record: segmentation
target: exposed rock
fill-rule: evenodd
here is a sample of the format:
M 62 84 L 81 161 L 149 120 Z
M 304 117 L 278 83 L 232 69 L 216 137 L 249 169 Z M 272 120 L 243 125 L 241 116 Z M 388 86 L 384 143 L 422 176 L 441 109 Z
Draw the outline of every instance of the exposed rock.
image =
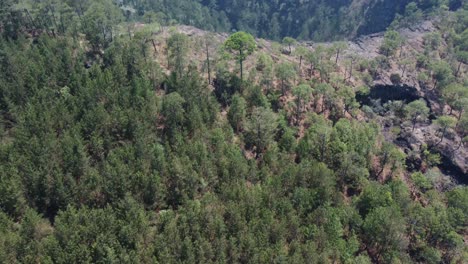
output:
M 468 148 L 462 146 L 458 148 L 461 138 L 455 133 L 449 134 L 449 136 L 445 137 L 439 145 L 440 139 L 440 133 L 434 124 L 417 127 L 412 132 L 410 128 L 404 128 L 407 142 L 413 150 L 419 150 L 424 143 L 433 148 L 450 160 L 465 174 L 465 177 L 468 177 Z
M 348 41 L 349 48 L 347 53 L 352 53 L 357 54 L 361 57 L 371 59 L 381 55 L 383 55 L 379 53 L 379 50 L 384 38 L 384 32 L 382 32 L 364 36 L 358 38 L 353 41 Z M 407 41 L 405 47 L 407 49 L 422 50 L 423 38 L 427 33 L 434 32 L 436 29 L 432 21 L 425 21 L 410 28 L 404 28 L 398 30 L 402 37 Z
M 436 126 L 427 124 L 416 128 L 413 133 L 410 129 L 402 133 L 406 134 L 404 139 L 411 150 L 419 150 L 422 144 L 426 144 L 430 146 L 438 145 L 434 148 L 461 170 L 467 178 L 468 168 L 468 151 L 467 147 L 462 147 L 458 148 L 460 140 L 459 136 L 453 133 L 451 138 L 447 137 L 441 143 L 437 145 L 440 140 Z M 406 71 L 404 75 L 403 72 L 395 63 L 391 63 L 391 69 L 379 71 L 379 79 L 374 81 L 374 85 L 392 85 L 391 74 L 399 74 L 402 78 L 402 85 L 416 88 L 419 96 L 424 98 L 428 103 L 433 113 L 440 114 L 444 112 L 444 106 L 440 102 L 440 98 L 436 91 L 421 84 L 418 79 L 418 75 L 419 71 Z M 410 54 L 413 52 L 422 52 L 424 48 L 423 45 L 423 39 L 426 34 L 436 31 L 436 27 L 432 21 L 425 21 L 409 28 L 400 29 L 399 32 L 406 42 L 402 50 L 403 54 Z M 346 52 L 348 54 L 357 54 L 361 57 L 369 59 L 373 59 L 381 55 L 379 50 L 384 38 L 384 33 L 377 33 L 370 35 L 361 37 L 353 41 L 348 42 L 349 48 Z M 403 146 L 405 143 L 397 142 Z

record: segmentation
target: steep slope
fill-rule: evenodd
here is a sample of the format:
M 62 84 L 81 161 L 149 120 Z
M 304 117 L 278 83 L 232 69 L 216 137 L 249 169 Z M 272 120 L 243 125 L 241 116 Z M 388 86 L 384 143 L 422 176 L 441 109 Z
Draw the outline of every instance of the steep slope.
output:
M 398 30 L 401 36 L 405 41 L 395 57 L 390 59 L 388 68 L 382 69 L 377 69 L 376 76 L 370 83 L 363 82 L 362 75 L 358 74 L 350 77 L 348 83 L 357 91 L 362 85 L 372 87 L 382 85 L 390 87 L 395 86 L 390 77 L 395 74 L 402 77 L 399 86 L 415 87 L 415 96 L 426 100 L 430 106 L 433 113 L 441 113 L 448 111 L 433 89 L 427 86 L 419 80 L 421 71 L 415 68 L 402 69 L 401 59 L 408 59 L 416 62 L 416 55 L 424 52 L 424 38 L 429 34 L 439 32 L 433 21 L 427 20 L 407 28 L 402 28 Z M 279 44 L 269 40 L 257 38 L 258 50 L 246 60 L 245 65 L 246 72 L 252 72 L 251 79 L 258 83 L 261 77 L 253 77 L 256 73 L 256 68 L 258 56 L 265 53 L 272 58 L 276 65 L 284 62 L 299 65 L 300 61 L 300 56 L 295 55 L 297 47 L 304 47 L 312 53 L 322 46 L 332 49 L 335 43 L 329 42 L 312 43 L 308 42 L 300 43 L 292 47 L 293 54 L 288 54 L 287 50 L 281 49 Z M 356 60 L 377 60 L 382 57 L 380 48 L 384 40 L 384 31 L 374 34 L 363 36 L 353 41 L 347 41 L 347 48 L 343 50 L 336 68 L 338 75 L 346 74 L 350 57 L 356 57 Z M 421 146 L 434 144 L 439 140 L 437 126 L 428 122 L 420 125 L 413 131 L 406 131 L 407 145 L 401 149 L 407 151 L 420 151 Z M 468 173 L 468 150 L 465 146 L 454 151 L 462 139 L 454 133 L 452 138 L 446 139 L 436 148 L 442 154 L 464 173 Z M 212 33 L 188 26 L 177 26 L 175 31 L 188 35 L 197 43 L 201 43 L 205 38 L 210 37 L 210 54 L 216 54 L 229 35 L 222 33 Z M 204 64 L 206 59 L 205 49 L 192 49 L 190 56 L 192 63 L 199 66 L 199 71 L 205 71 L 205 78 L 207 76 Z M 155 55 L 159 63 L 164 66 L 167 61 L 165 53 L 159 53 Z M 168 30 L 156 34 L 162 39 L 168 38 L 170 34 Z M 236 62 L 229 62 L 230 71 L 238 71 Z M 380 121 L 382 125 L 382 131 L 385 131 L 386 118 L 382 117 Z M 291 102 L 293 98 L 284 98 L 283 104 Z M 303 67 L 301 70 L 303 75 L 307 75 L 308 70 Z M 167 49 L 162 41 L 159 50 Z M 166 65 L 166 72 L 170 72 Z M 214 57 L 214 61 L 220 58 Z M 279 51 L 286 51 L 285 53 Z
M 188 26 L 175 26 L 173 19 L 203 18 L 193 22 L 210 21 L 211 12 L 197 1 L 169 0 L 131 1 L 136 4 L 165 6 L 170 12 L 184 10 L 173 17 L 169 14 L 145 14 L 146 8 L 116 7 L 113 0 L 79 1 L 42 1 L 22 0 L 31 4 L 27 10 L 0 8 L 0 263 L 383 263 L 466 263 L 468 258 L 468 186 L 458 184 L 442 173 L 456 171 L 438 164 L 447 162 L 440 155 L 460 157 L 467 146 L 461 138 L 468 135 L 468 114 L 463 112 L 468 103 L 466 62 L 462 52 L 468 49 L 468 9 L 455 15 L 440 8 L 444 16 L 398 32 L 391 30 L 352 42 L 319 43 L 286 41 L 282 44 L 252 36 L 245 32 L 215 34 Z M 145 24 L 135 23 L 132 11 L 144 16 Z M 382 2 L 355 1 L 356 11 L 361 4 Z M 422 4 L 440 1 L 417 1 Z

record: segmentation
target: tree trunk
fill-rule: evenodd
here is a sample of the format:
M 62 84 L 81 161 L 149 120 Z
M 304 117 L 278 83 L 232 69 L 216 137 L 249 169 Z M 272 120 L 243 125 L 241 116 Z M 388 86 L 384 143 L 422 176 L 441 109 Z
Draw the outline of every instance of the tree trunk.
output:
M 455 75 L 458 77 L 461 69 L 462 63 L 463 62 L 459 62 L 459 64 L 457 68 L 457 71 Z
M 48 9 L 51 11 L 54 25 L 57 30 L 59 28 L 57 22 L 55 14 L 54 9 L 49 6 Z M 55 34 L 54 32 L 54 36 L 55 38 Z
M 156 45 L 154 39 L 151 39 L 152 44 L 155 54 L 157 54 L 157 50 Z
M 239 61 L 239 62 L 241 66 L 241 81 L 244 80 L 244 71 L 242 63 L 242 59 L 240 60 Z
M 26 13 L 32 25 L 35 29 L 37 29 L 37 25 L 36 24 L 32 18 L 32 17 L 28 9 L 24 9 L 24 10 Z
M 65 28 L 63 20 L 63 14 L 61 14 L 60 17 L 61 29 L 61 33 L 64 34 L 65 34 Z
M 299 121 L 301 112 L 301 107 L 300 100 L 297 101 L 296 116 L 296 125 L 299 125 Z
M 211 84 L 211 76 L 210 61 L 208 45 L 208 43 L 209 42 L 205 41 L 205 45 L 207 61 L 207 65 L 208 79 L 208 84 Z
M 440 141 L 434 146 L 437 146 L 442 143 L 445 136 L 447 127 L 444 127 L 442 133 Z
M 461 137 L 460 140 L 459 144 L 455 150 L 455 151 L 460 149 L 462 147 L 463 143 L 463 137 Z
M 101 25 L 101 32 L 103 39 L 104 42 L 106 42 L 106 34 L 105 27 Z M 102 44 L 104 44 L 103 42 Z
M 147 61 L 146 46 L 147 40 L 145 39 L 142 44 L 142 49 L 141 49 L 143 57 L 146 63 Z
M 127 33 L 129 37 L 130 41 L 132 39 L 131 30 L 129 25 L 127 28 Z
M 282 95 L 285 96 L 284 80 L 284 79 L 281 80 L 281 85 Z
M 262 145 L 260 141 L 261 137 L 260 124 L 257 124 L 257 140 L 258 140 L 255 145 L 256 145 L 256 159 L 260 158 L 259 157 L 259 155 L 262 151 L 262 146 L 260 145 Z
M 314 95 L 313 98 L 313 103 L 312 101 L 313 105 L 314 111 L 317 111 L 317 107 L 318 101 L 319 100 L 318 95 Z
M 113 30 L 111 26 L 109 32 L 110 30 L 110 41 L 113 42 Z
M 385 152 L 384 157 L 382 161 L 382 166 L 380 170 L 377 175 L 377 178 L 379 178 L 383 172 L 388 161 L 388 154 L 386 153 Z
M 323 134 L 321 134 L 320 137 L 321 141 L 320 142 L 320 158 L 321 160 L 319 161 L 323 162 L 325 159 L 325 155 L 326 143 L 327 145 L 326 140 L 326 136 Z
M 80 17 L 83 15 L 84 15 L 83 10 L 83 2 L 85 1 L 78 1 L 79 3 L 79 12 L 78 13 Z
M 242 81 L 243 79 L 243 60 L 242 56 L 243 58 L 243 54 L 242 50 L 239 51 L 240 55 L 239 57 L 240 67 L 240 75 Z
M 354 61 L 355 60 L 351 60 L 351 62 L 349 74 L 349 78 L 347 79 L 351 79 L 353 73 Z
M 322 95 L 322 108 L 321 106 L 322 110 L 321 108 L 321 113 L 324 113 L 325 109 L 325 99 Z

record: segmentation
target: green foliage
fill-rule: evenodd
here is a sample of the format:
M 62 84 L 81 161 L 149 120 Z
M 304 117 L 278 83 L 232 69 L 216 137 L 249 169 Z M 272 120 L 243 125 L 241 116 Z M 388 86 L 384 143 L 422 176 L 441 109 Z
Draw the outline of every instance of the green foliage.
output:
M 423 17 L 423 13 L 418 7 L 417 3 L 413 2 L 411 2 L 406 5 L 404 14 L 402 18 L 404 21 L 403 25 L 413 25 L 421 21 Z
M 391 80 L 392 84 L 397 85 L 401 84 L 402 79 L 400 75 L 398 74 L 392 74 L 390 77 L 390 82 Z
M 427 144 L 423 144 L 421 147 L 421 156 L 425 163 L 430 167 L 436 166 L 440 164 L 441 162 L 441 157 L 439 153 L 432 151 L 428 148 Z
M 448 131 L 448 129 L 451 129 L 455 127 L 457 123 L 457 119 L 455 117 L 449 116 L 439 116 L 434 122 L 439 129 L 440 133 L 440 140 L 437 144 L 437 145 L 441 143 L 445 137 Z
M 271 58 L 271 56 L 266 53 L 263 52 L 258 54 L 256 69 L 259 71 L 263 71 L 267 70 L 272 67 L 273 61 Z
M 290 54 L 292 51 L 291 46 L 296 43 L 296 40 L 293 38 L 289 37 L 285 37 L 284 39 L 283 37 L 282 43 L 287 46 L 288 46 L 289 52 Z
M 433 33 L 430 33 L 424 36 L 423 41 L 424 39 L 424 45 L 426 49 L 426 50 L 431 51 L 437 50 L 440 46 L 442 41 L 442 36 L 437 32 Z
M 254 1 L 247 6 L 245 1 L 119 1 L 119 7 L 112 1 L 46 1 L 2 1 L 0 13 L 0 263 L 362 263 L 463 262 L 467 252 L 462 236 L 466 230 L 466 188 L 458 186 L 434 167 L 441 160 L 435 149 L 423 145 L 420 156 L 425 173 L 415 172 L 410 179 L 421 192 L 415 192 L 402 176 L 410 171 L 403 166 L 405 156 L 401 149 L 382 136 L 374 113 L 358 106 L 352 82 L 344 82 L 338 71 L 343 64 L 350 73 L 360 63 L 356 56 L 344 56 L 345 42 L 310 48 L 298 43 L 293 57 L 271 54 L 266 42 L 256 62 L 248 63 L 249 79 L 245 83 L 231 71 L 228 62 L 211 55 L 218 71 L 209 85 L 196 60 L 201 50 L 190 43 L 191 37 L 176 33 L 167 35 L 167 62 L 159 66 L 160 53 L 154 58 L 148 57 L 157 23 L 166 26 L 181 22 L 215 30 L 242 29 L 260 36 L 289 36 L 321 39 L 363 30 L 354 26 L 360 24 L 360 7 L 347 11 L 347 3 L 315 1 L 302 2 L 303 10 L 293 1 Z M 454 117 L 438 117 L 441 131 L 452 129 L 457 141 L 466 136 L 465 98 L 462 67 L 458 75 L 440 79 L 440 94 L 459 121 L 454 128 Z M 459 14 L 453 31 L 443 35 L 442 44 L 423 60 L 429 66 L 434 54 L 447 62 L 464 49 L 463 16 Z M 400 101 L 384 105 L 393 118 L 378 120 L 398 128 L 405 108 L 409 119 L 426 119 L 429 110 L 424 102 L 417 101 L 404 108 Z M 239 32 L 232 35 L 223 46 L 244 62 L 257 46 L 251 35 Z M 361 73 L 391 69 L 395 59 L 382 56 L 363 64 L 353 76 L 359 82 Z M 397 10 L 377 11 L 382 3 L 403 11 L 404 1 L 369 3 L 369 22 L 376 13 L 385 25 Z M 438 8 L 437 3 L 408 5 L 407 12 L 418 16 L 423 8 Z M 279 82 L 283 82 L 283 96 L 273 88 L 274 64 Z M 303 58 L 310 68 L 309 80 L 296 72 L 302 65 Z M 152 25 L 132 31 L 131 27 L 139 18 Z M 367 118 L 363 122 L 361 110 L 366 110 Z M 427 75 L 429 69 L 417 69 Z M 448 66 L 456 68 L 457 60 Z
M 420 2 L 412 8 L 406 8 L 407 12 L 403 13 L 409 1 L 405 0 L 374 2 L 367 5 L 354 1 L 337 2 L 321 1 L 316 0 L 304 2 L 294 0 L 273 2 L 262 0 L 256 0 L 252 2 L 240 1 L 203 1 L 181 0 L 177 3 L 170 3 L 163 1 L 140 1 L 136 2 L 128 1 L 123 2 L 130 4 L 137 10 L 148 12 L 161 12 L 165 14 L 165 20 L 174 19 L 181 23 L 212 30 L 222 31 L 241 30 L 255 34 L 260 37 L 278 40 L 288 36 L 296 38 L 322 40 L 327 39 L 339 39 L 354 34 L 356 30 L 361 34 L 373 33 L 385 30 L 395 17 L 396 13 L 414 17 L 411 21 L 415 21 L 423 15 L 422 10 L 432 9 L 433 5 Z
M 445 130 L 448 128 L 452 128 L 455 126 L 457 122 L 455 118 L 454 117 L 446 116 L 439 116 L 434 122 L 441 128 L 439 129 Z
M 0 261 L 5 263 L 10 262 L 15 262 L 17 259 L 17 254 L 15 249 L 17 248 L 21 240 L 21 238 L 18 232 L 14 232 L 15 230 L 15 223 L 9 218 L 7 214 L 0 210 L 0 243 L 1 247 L 0 248 Z
M 446 102 L 451 108 L 451 110 L 454 110 L 459 111 L 458 119 L 462 118 L 461 117 L 462 112 L 468 107 L 468 100 L 467 102 L 468 94 L 468 90 L 463 85 L 455 83 L 453 83 L 442 89 L 442 94 L 443 98 Z
M 405 108 L 406 115 L 408 119 L 410 119 L 413 125 L 412 129 L 414 130 L 415 126 L 418 121 L 425 121 L 428 116 L 430 110 L 427 106 L 427 104 L 425 100 L 422 99 L 411 102 Z
M 184 105 L 185 101 L 177 92 L 173 92 L 173 93 L 166 95 L 163 100 L 162 109 L 161 113 L 165 116 L 166 120 L 165 119 L 166 128 L 169 133 L 173 133 L 182 128 L 185 121 L 185 116 Z
M 358 108 L 360 106 L 355 97 L 355 93 L 352 87 L 346 86 L 338 90 L 338 94 L 342 99 L 344 107 L 344 113 L 348 113 L 351 115 L 353 115 L 354 110 Z
M 425 177 L 423 173 L 419 172 L 418 172 L 411 174 L 411 178 L 416 186 L 422 191 L 424 192 L 432 188 L 432 183 Z
M 365 216 L 370 212 L 375 209 L 382 207 L 386 207 L 391 206 L 394 204 L 391 191 L 388 186 L 379 186 L 376 182 L 372 182 L 364 189 L 357 202 L 357 207 L 361 215 Z
M 459 228 L 467 225 L 467 208 L 468 191 L 466 187 L 459 187 L 447 193 L 449 215 L 451 218 L 452 224 L 455 228 Z
M 255 85 L 251 85 L 247 87 L 246 94 L 246 100 L 249 107 L 269 107 L 269 103 L 260 86 Z
M 455 45 L 456 43 L 455 50 L 455 55 L 459 63 L 456 74 L 458 76 L 461 70 L 462 63 L 467 64 L 468 60 L 468 30 L 465 29 L 455 40 Z
M 401 215 L 401 213 L 393 207 L 377 207 L 371 211 L 366 217 L 363 224 L 363 228 L 364 236 L 373 248 L 378 251 L 378 256 L 382 258 L 384 262 L 389 262 L 403 258 L 402 253 L 407 249 L 408 243 L 404 236 L 405 231 L 404 226 L 405 226 L 404 219 Z
M 284 96 L 286 93 L 288 84 L 289 84 L 290 79 L 291 79 L 295 76 L 296 72 L 293 65 L 289 63 L 285 62 L 283 62 L 275 67 L 275 69 L 276 77 L 280 80 L 282 95 Z
M 233 96 L 231 105 L 228 114 L 228 119 L 231 125 L 236 132 L 239 132 L 241 128 L 246 117 L 246 102 L 244 98 L 237 94 Z
M 338 62 L 340 55 L 340 53 L 348 47 L 348 44 L 345 42 L 338 42 L 334 43 L 332 48 L 333 48 L 336 54 L 335 61 L 335 63 L 339 63 Z
M 384 171 L 386 166 L 389 165 L 390 169 L 391 172 L 395 172 L 397 169 L 401 168 L 403 163 L 404 163 L 405 158 L 405 154 L 402 152 L 392 144 L 388 143 L 389 142 L 384 142 L 379 152 L 378 153 L 379 159 L 380 157 L 381 168 L 379 172 L 378 171 L 377 176 L 380 176 L 383 172 Z
M 252 54 L 256 47 L 255 39 L 248 33 L 240 31 L 233 34 L 225 41 L 224 46 L 228 51 L 235 52 L 235 59 L 240 62 L 241 81 L 243 78 L 243 62 L 248 56 Z
M 403 39 L 397 31 L 391 30 L 389 30 L 385 33 L 383 42 L 381 47 L 380 48 L 380 52 L 386 56 L 387 57 L 393 56 L 397 50 L 401 45 L 403 43 Z
M 430 65 L 430 67 L 432 70 L 432 76 L 435 82 L 434 87 L 442 86 L 447 84 L 453 76 L 453 72 L 450 66 L 447 62 L 443 61 L 437 61 Z
M 114 30 L 117 23 L 121 21 L 123 18 L 120 10 L 113 4 L 111 0 L 99 0 L 93 2 L 84 14 L 83 17 L 82 29 L 88 39 L 92 45 L 97 51 L 103 47 L 107 47 L 109 43 L 113 40 L 116 34 Z
M 181 76 L 187 65 L 187 61 L 188 45 L 189 40 L 187 36 L 181 33 L 174 33 L 167 39 L 168 52 L 167 50 L 168 57 L 168 64 L 169 68 Z
M 429 263 L 436 264 L 441 262 L 442 258 L 441 259 L 441 254 L 437 249 L 427 246 L 426 246 L 421 249 L 418 258 L 419 256 L 420 261 L 424 261 L 425 263 Z
M 245 125 L 245 135 L 247 144 L 255 146 L 255 151 L 257 155 L 263 153 L 268 146 L 272 143 L 277 127 L 277 117 L 270 109 L 262 107 L 258 107 L 253 109 L 251 114 Z
M 302 84 L 292 89 L 294 90 L 292 92 L 296 98 L 295 102 L 296 110 L 296 122 L 298 123 L 302 113 L 303 113 L 304 109 L 304 108 L 309 102 L 311 98 L 313 90 L 310 86 L 305 84 Z

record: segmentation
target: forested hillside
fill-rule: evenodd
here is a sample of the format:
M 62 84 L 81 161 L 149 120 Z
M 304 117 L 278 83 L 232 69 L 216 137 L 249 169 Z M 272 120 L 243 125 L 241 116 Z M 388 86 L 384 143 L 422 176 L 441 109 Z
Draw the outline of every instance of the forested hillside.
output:
M 279 40 L 285 37 L 292 37 L 297 39 L 322 41 L 327 40 L 338 40 L 383 31 L 397 18 L 401 16 L 415 20 L 439 14 L 441 9 L 457 10 L 465 0 L 324 0 L 247 0 L 179 0 L 175 1 L 163 0 L 115 0 L 115 4 L 121 7 L 126 21 L 136 21 L 141 20 L 156 21 L 164 25 L 170 25 L 180 23 L 212 31 L 224 31 L 239 30 L 246 31 L 256 36 L 270 39 Z M 62 0 L 26 1 L 22 0 L 15 10 L 16 14 L 23 16 L 29 23 L 33 23 L 57 27 L 65 21 L 60 21 L 61 14 L 68 16 L 73 10 L 80 18 L 93 2 L 89 0 Z M 36 10 L 46 16 L 40 21 L 29 21 Z M 19 0 L 3 0 L 6 6 Z M 54 5 L 54 8 L 47 8 L 46 5 Z M 66 7 L 60 3 L 67 3 Z M 30 3 L 35 3 L 33 8 Z
M 468 263 L 468 208 L 467 165 L 468 155 L 468 6 L 465 1 L 327 1 L 223 1 L 153 0 L 116 1 L 2 0 L 0 12 L 0 263 L 395 263 Z M 386 32 L 354 42 L 298 43 L 294 37 L 306 39 L 332 39 L 382 30 Z M 181 23 L 213 31 L 206 31 L 177 23 Z
M 461 6 L 462 0 L 452 0 L 448 1 L 436 0 L 385 0 L 381 1 L 373 0 L 311 0 L 307 1 L 299 0 L 278 0 L 274 1 L 268 0 L 184 0 L 172 1 L 160 0 L 121 0 L 122 5 L 134 8 L 134 16 L 140 16 L 148 12 L 156 12 L 159 18 L 168 22 L 172 20 L 210 30 L 226 31 L 235 30 L 243 30 L 260 37 L 278 40 L 287 36 L 301 39 L 324 40 L 333 40 L 365 34 L 373 33 L 385 30 L 395 18 L 397 14 L 411 16 L 416 10 L 412 9 L 406 10 L 407 3 L 415 3 L 421 16 L 437 12 L 438 8 L 443 5 L 455 9 Z

